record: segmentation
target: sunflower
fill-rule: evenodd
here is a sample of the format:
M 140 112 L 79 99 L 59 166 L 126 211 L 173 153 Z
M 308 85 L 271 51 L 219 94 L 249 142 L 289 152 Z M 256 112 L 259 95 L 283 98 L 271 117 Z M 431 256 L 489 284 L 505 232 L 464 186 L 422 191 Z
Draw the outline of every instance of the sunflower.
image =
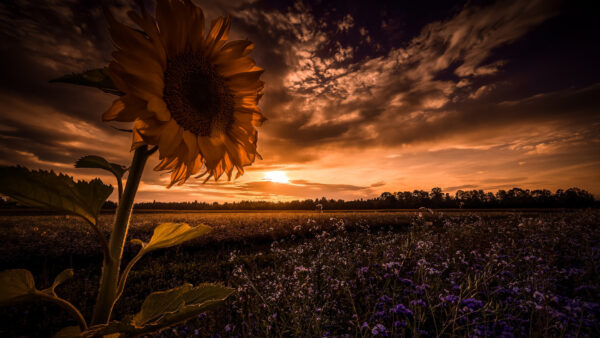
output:
M 259 79 L 263 71 L 249 55 L 254 46 L 252 42 L 245 40 L 227 41 L 230 25 L 229 16 L 214 20 L 206 36 L 203 11 L 188 0 L 158 0 L 154 18 L 143 7 L 140 15 L 132 10 L 127 14 L 140 29 L 135 29 L 120 23 L 107 11 L 109 31 L 116 48 L 108 72 L 116 87 L 123 93 L 103 115 L 103 121 L 133 122 L 133 136 L 132 149 L 145 145 L 154 145 L 158 147 L 160 163 L 153 169 L 158 171 L 167 170 L 171 172 L 169 187 L 176 183 L 182 184 L 192 175 L 199 173 L 198 178 L 207 175 L 205 182 L 213 176 L 216 181 L 225 173 L 230 180 L 235 168 L 238 177 L 244 173 L 244 167 L 252 164 L 257 156 L 257 129 L 265 119 L 258 105 L 265 83 Z

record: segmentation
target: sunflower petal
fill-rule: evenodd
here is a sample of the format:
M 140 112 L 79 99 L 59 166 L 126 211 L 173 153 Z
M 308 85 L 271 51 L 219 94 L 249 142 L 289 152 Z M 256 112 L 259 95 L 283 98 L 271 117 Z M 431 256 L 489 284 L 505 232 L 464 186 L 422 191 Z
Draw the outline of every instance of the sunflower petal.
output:
M 121 50 L 122 51 L 115 51 L 112 55 L 115 60 L 130 73 L 143 76 L 150 73 L 157 74 L 161 80 L 164 78 L 164 70 L 160 63 L 157 59 L 153 58 L 143 57 L 137 57 L 131 54 L 129 54 Z
M 187 158 L 189 162 L 193 161 L 196 157 L 198 153 L 197 139 L 196 135 L 190 132 L 191 131 L 184 130 L 183 133 L 183 138 L 185 145 L 187 149 L 187 154 L 186 158 Z
M 159 146 L 160 157 L 170 156 L 174 154 L 182 140 L 182 128 L 177 124 L 175 120 L 171 119 L 166 123 L 165 127 L 160 135 Z
M 254 48 L 254 44 L 247 40 L 235 40 L 229 42 L 225 44 L 221 50 L 215 56 L 213 62 L 218 65 L 226 63 L 231 62 L 236 59 L 249 55 Z
M 206 167 L 212 169 L 216 167 L 225 152 L 225 146 L 221 138 L 215 137 L 208 137 L 198 136 L 198 144 L 200 152 L 205 159 L 205 163 Z
M 205 42 L 206 44 L 206 52 L 205 54 L 208 60 L 212 60 L 219 50 L 222 45 L 224 44 L 228 37 L 230 26 L 230 18 L 228 14 L 226 17 L 220 17 L 212 23 L 210 31 Z
M 183 180 L 184 183 L 186 178 L 186 167 L 183 163 L 176 168 L 173 172 L 172 170 L 170 183 L 167 186 L 167 188 L 170 188 L 171 186 L 179 181 Z
M 154 49 L 151 43 L 142 33 L 116 21 L 111 12 L 107 9 L 105 9 L 105 15 L 107 19 L 112 40 L 117 46 L 117 47 L 129 49 L 138 49 L 150 52 Z
M 191 12 L 188 6 L 189 2 L 187 1 L 181 1 L 175 0 L 171 2 L 172 12 L 175 18 L 175 27 L 172 28 L 176 31 L 176 36 L 172 37 L 172 43 L 175 49 L 175 55 L 179 55 L 187 52 L 189 36 L 188 36 L 190 29 L 189 30 L 191 19 L 189 13 Z
M 153 97 L 148 101 L 147 108 L 149 111 L 154 113 L 157 119 L 161 121 L 168 121 L 171 119 L 171 115 L 166 104 L 163 99 L 157 97 Z
M 121 99 L 116 99 L 111 106 L 102 116 L 103 121 L 111 121 L 116 119 L 121 111 L 125 108 L 125 105 Z
M 159 32 L 156 23 L 146 9 L 142 9 L 143 15 L 141 18 L 137 13 L 133 11 L 129 11 L 128 14 L 132 21 L 138 25 L 148 35 L 156 53 L 156 57 L 162 67 L 164 71 L 166 68 L 166 52 L 164 47 L 161 41 Z
M 228 62 L 218 65 L 218 70 L 221 75 L 226 78 L 237 74 L 244 73 L 250 71 L 255 67 L 256 63 L 252 58 L 248 57 L 244 57 L 233 60 L 232 62 Z
M 166 170 L 170 170 L 176 168 L 179 163 L 179 159 L 175 157 L 164 157 L 154 169 L 155 171 Z
M 204 46 L 205 22 L 203 11 L 199 8 L 195 7 L 194 11 L 192 11 L 192 20 L 191 29 L 189 37 L 190 41 L 190 46 L 193 52 L 197 53 L 203 50 Z
M 157 20 L 161 40 L 167 53 L 167 58 L 177 56 L 175 42 L 178 38 L 177 31 L 178 30 L 177 19 L 173 12 L 172 1 L 168 0 L 158 0 L 156 4 L 156 22 Z

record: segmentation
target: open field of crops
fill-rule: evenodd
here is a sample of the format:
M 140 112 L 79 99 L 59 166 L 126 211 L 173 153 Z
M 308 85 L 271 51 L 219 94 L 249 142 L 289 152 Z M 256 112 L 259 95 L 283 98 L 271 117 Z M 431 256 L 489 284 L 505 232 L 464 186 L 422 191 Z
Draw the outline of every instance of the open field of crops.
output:
M 117 305 L 115 318 L 138 312 L 145 296 L 151 292 L 170 288 L 186 283 L 218 282 L 238 290 L 223 305 L 181 325 L 161 332 L 157 336 L 257 336 L 428 336 L 517 337 L 521 336 L 596 337 L 600 331 L 600 215 L 599 211 L 474 213 L 464 212 L 444 213 L 423 211 L 399 213 L 376 212 L 312 213 L 307 212 L 263 213 L 167 213 L 134 215 L 130 238 L 148 239 L 154 227 L 163 222 L 205 223 L 214 229 L 210 234 L 178 247 L 154 252 L 143 258 L 134 268 L 122 298 Z M 68 267 L 74 268 L 76 276 L 58 287 L 57 293 L 77 306 L 89 317 L 95 300 L 102 253 L 87 226 L 71 216 L 1 216 L 0 270 L 25 267 L 33 272 L 39 287 L 48 287 L 56 274 Z M 49 336 L 74 322 L 59 308 L 47 303 L 29 303 L 0 309 L 0 336 Z M 127 244 L 124 259 L 129 260 L 139 248 Z M 103 215 L 101 220 L 104 227 L 110 224 L 111 216 Z

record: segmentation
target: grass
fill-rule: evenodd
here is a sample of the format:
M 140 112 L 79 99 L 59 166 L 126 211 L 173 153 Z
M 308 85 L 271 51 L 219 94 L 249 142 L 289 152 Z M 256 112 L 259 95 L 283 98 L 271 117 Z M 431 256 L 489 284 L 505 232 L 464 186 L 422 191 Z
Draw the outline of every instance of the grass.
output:
M 204 223 L 216 228 L 209 236 L 172 249 L 158 251 L 143 259 L 132 273 L 123 297 L 117 305 L 115 318 L 136 312 L 147 293 L 177 286 L 183 283 L 219 282 L 236 288 L 237 292 L 221 307 L 178 326 L 156 334 L 160 336 L 372 336 L 518 336 L 595 337 L 600 330 L 600 287 L 598 271 L 600 264 L 599 211 L 577 211 L 558 213 L 482 213 L 428 214 L 418 218 L 415 213 L 216 213 L 136 214 L 129 238 L 148 238 L 154 226 L 162 222 Z M 1 269 L 27 268 L 33 271 L 39 288 L 49 285 L 57 273 L 68 267 L 75 268 L 75 278 L 58 287 L 57 292 L 81 308 L 88 319 L 97 289 L 101 252 L 82 222 L 62 216 L 15 217 L 0 217 L 3 245 L 0 249 Z M 2 309 L 0 336 L 47 336 L 72 323 L 68 317 L 52 305 L 37 303 Z M 127 245 L 125 259 L 130 259 L 137 249 Z M 103 216 L 102 224 L 110 224 L 111 216 Z

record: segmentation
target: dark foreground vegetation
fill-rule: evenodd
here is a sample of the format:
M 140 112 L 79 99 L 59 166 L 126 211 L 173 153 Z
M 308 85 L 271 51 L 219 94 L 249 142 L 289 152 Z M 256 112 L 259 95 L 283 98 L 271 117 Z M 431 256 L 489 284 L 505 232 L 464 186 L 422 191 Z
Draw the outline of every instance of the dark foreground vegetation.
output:
M 177 248 L 154 252 L 140 262 L 132 274 L 124 295 L 117 305 L 115 317 L 137 312 L 145 295 L 152 291 L 171 288 L 186 282 L 197 284 L 207 281 L 222 283 L 238 290 L 222 306 L 185 323 L 156 334 L 160 336 L 234 337 L 303 336 L 360 336 L 596 337 L 600 329 L 600 214 L 597 210 L 550 213 L 465 213 L 443 214 L 425 210 L 419 213 L 358 213 L 164 214 L 136 215 L 129 238 L 148 239 L 154 226 L 167 221 L 208 224 L 216 229 L 209 235 Z M 75 268 L 75 277 L 57 288 L 57 293 L 84 310 L 89 317 L 97 289 L 101 251 L 82 222 L 65 216 L 1 217 L 0 269 L 25 268 L 32 270 L 40 287 L 50 285 L 54 276 L 68 266 Z M 0 310 L 0 337 L 49 336 L 73 322 L 58 308 L 44 303 L 29 303 Z M 128 244 L 124 259 L 129 260 L 138 248 Z M 110 216 L 103 216 L 103 224 L 110 224 Z

